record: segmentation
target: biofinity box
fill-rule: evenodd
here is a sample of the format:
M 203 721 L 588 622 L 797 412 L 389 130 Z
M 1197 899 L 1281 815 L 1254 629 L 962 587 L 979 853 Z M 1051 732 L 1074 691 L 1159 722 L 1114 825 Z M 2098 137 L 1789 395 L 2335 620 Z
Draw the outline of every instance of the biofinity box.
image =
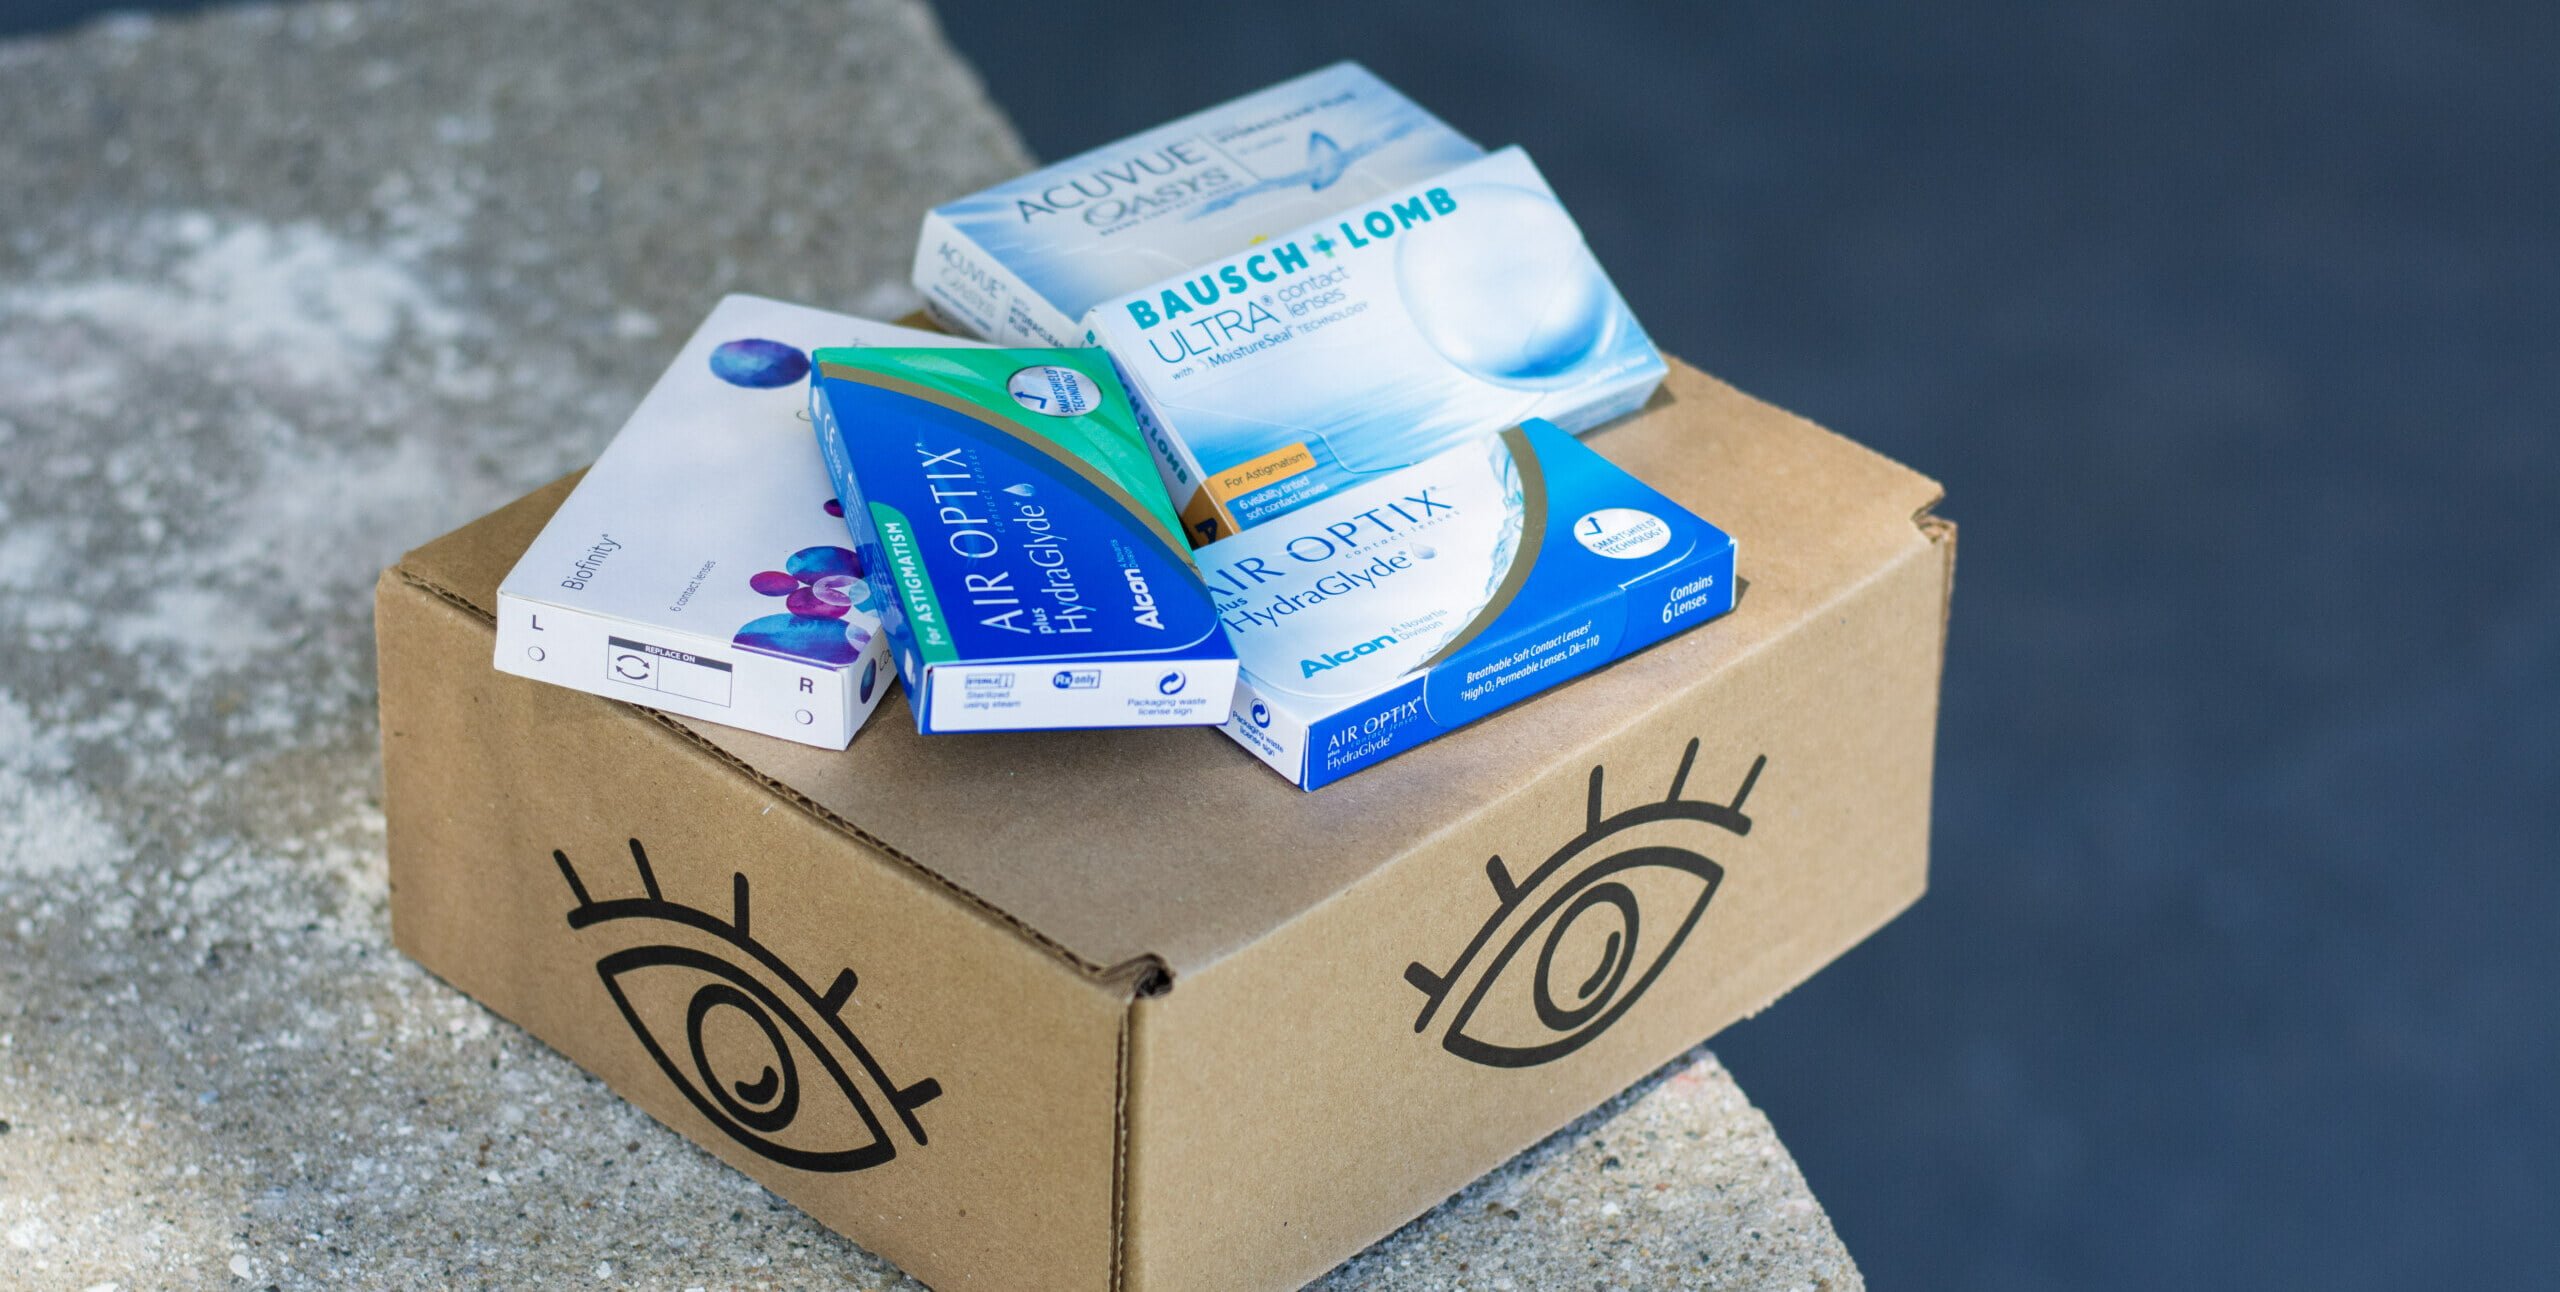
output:
M 809 399 L 812 417 L 921 732 L 1214 724 L 1226 718 L 1238 667 L 1107 359 L 1096 350 L 861 349 L 820 351 Z
M 1207 545 L 1196 554 L 1243 666 L 1227 733 L 1304 789 L 1311 790 L 1728 611 L 1734 606 L 1734 540 L 1549 423 L 1532 421 L 1332 495 L 1277 522 Z
M 1347 206 L 1397 189 L 1482 155 L 1483 150 L 1358 65 L 1344 61 L 1082 155 L 933 210 L 922 227 L 913 280 L 935 316 L 948 326 L 1001 344 L 1047 346 L 1081 345 L 1089 307 Z
M 1160 469 L 1196 543 L 1249 528 L 1471 439 L 1537 417 L 1576 434 L 1640 406 L 1662 380 L 1666 366 L 1528 156 L 1514 147 L 1387 195 L 1347 205 L 1331 217 L 1095 308 L 1090 332 L 1118 362 L 1160 457 Z
M 803 390 L 813 347 L 969 343 L 749 296 L 722 299 L 499 588 L 495 664 L 502 671 L 822 747 L 844 749 L 886 689 L 892 675 L 860 557 L 849 546 L 818 450 L 810 441 Z

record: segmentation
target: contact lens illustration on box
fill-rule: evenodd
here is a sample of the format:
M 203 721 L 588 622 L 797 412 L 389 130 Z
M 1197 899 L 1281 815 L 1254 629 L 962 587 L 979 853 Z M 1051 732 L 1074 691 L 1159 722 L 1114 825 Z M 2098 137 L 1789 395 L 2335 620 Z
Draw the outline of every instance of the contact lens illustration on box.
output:
M 1303 788 L 1312 790 L 1713 618 L 1734 607 L 1734 540 L 1549 423 L 1531 421 L 1318 501 L 1282 519 L 1200 548 L 1196 556 L 1243 667 L 1226 733 Z
M 1083 344 L 1085 312 L 1094 305 L 1362 200 L 1378 197 L 1482 155 L 1482 149 L 1355 63 L 1343 61 L 1069 159 L 935 209 L 925 218 L 913 276 L 935 317 L 951 328 L 1001 344 L 1057 347 Z
M 1225 720 L 1238 666 L 1117 381 L 1098 350 L 881 349 L 821 350 L 809 398 L 812 419 L 921 732 L 1215 724 Z
M 741 294 L 720 301 L 510 573 L 500 590 L 495 665 L 502 671 L 826 748 L 844 748 L 883 695 L 894 672 L 879 632 L 878 607 L 808 429 L 805 390 L 814 348 L 879 344 L 967 346 L 971 343 Z
M 1537 417 L 1576 434 L 1642 405 L 1668 369 L 1526 153 L 1509 148 L 1095 307 L 1088 332 L 1118 363 L 1195 544 L 1259 525 L 1468 439 Z

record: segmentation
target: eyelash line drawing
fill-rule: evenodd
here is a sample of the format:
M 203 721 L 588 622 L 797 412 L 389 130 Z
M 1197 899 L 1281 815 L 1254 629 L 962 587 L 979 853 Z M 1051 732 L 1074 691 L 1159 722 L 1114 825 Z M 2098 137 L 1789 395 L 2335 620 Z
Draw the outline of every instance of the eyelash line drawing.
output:
M 1748 836 L 1753 822 L 1742 810 L 1767 764 L 1766 754 L 1757 756 L 1727 803 L 1682 798 L 1702 743 L 1694 737 L 1686 745 L 1665 797 L 1610 814 L 1606 811 L 1605 764 L 1591 769 L 1583 830 L 1559 847 L 1524 880 L 1515 879 L 1499 852 L 1488 856 L 1484 874 L 1497 899 L 1495 908 L 1446 972 L 1436 972 L 1418 960 L 1407 965 L 1403 979 L 1426 997 L 1413 1028 L 1422 1033 L 1514 911 L 1560 871 L 1604 840 L 1639 826 L 1666 820 L 1696 821 L 1739 837 Z M 1670 934 L 1651 969 L 1611 1009 L 1600 1025 L 1529 1052 L 1499 1057 L 1488 1047 L 1461 1048 L 1458 1034 L 1474 1004 L 1545 916 L 1523 928 L 1462 1010 L 1446 1046 L 1454 1052 L 1492 1066 L 1528 1066 L 1564 1055 L 1594 1037 L 1638 997 L 1678 951 L 1722 876 L 1723 867 L 1701 855 L 1687 852 L 1708 888 L 1685 922 Z M 1602 969 L 1618 961 L 1620 950 L 1617 934 L 1612 932 Z M 1605 859 L 1586 868 L 1586 874 L 1611 864 Z M 1604 995 L 1616 994 L 1613 981 Z M 1586 995 L 1599 981 L 1585 984 Z
M 859 982 L 852 968 L 841 968 L 822 993 L 750 934 L 750 884 L 742 872 L 732 873 L 732 914 L 727 918 L 665 898 L 642 843 L 634 837 L 628 847 L 645 896 L 595 899 L 563 851 L 555 849 L 551 855 L 577 903 L 567 914 L 568 927 L 576 931 L 615 921 L 638 919 L 663 921 L 695 929 L 746 955 L 801 1000 L 859 1065 L 920 1148 L 929 1142 L 915 1110 L 943 1094 L 939 1081 L 928 1077 L 901 1087 L 890 1080 L 882 1065 L 840 1019 Z M 689 948 L 637 945 L 606 956 L 597 966 L 625 1019 L 682 1094 L 726 1130 L 728 1119 L 708 1102 L 673 1062 L 613 983 L 619 974 L 633 965 L 683 964 L 728 978 L 735 967 Z M 894 1146 L 883 1136 L 870 1151 L 857 1154 L 797 1154 L 750 1140 L 731 1129 L 731 1136 L 764 1156 L 809 1169 L 851 1170 L 879 1164 L 895 1156 Z M 794 1010 L 785 1021 L 801 1032 L 810 1021 Z M 785 1107 L 773 1111 L 784 1124 L 796 1110 Z M 832 1057 L 820 1051 L 817 1057 L 832 1070 Z M 860 1107 L 859 1095 L 848 1086 L 845 1093 Z

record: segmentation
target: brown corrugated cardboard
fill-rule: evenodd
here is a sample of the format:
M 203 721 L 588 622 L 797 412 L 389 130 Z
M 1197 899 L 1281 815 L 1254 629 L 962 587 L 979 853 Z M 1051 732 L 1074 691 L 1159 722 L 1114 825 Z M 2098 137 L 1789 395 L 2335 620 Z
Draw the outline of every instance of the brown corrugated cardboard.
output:
M 917 736 L 903 713 L 883 713 L 840 755 L 509 678 L 487 667 L 495 585 L 561 495 L 558 484 L 408 555 L 381 583 L 379 620 L 395 934 L 402 948 L 761 1181 L 939 1288 L 1287 1288 L 1322 1271 L 1725 1023 L 1763 1006 L 1916 899 L 1924 883 L 1936 693 L 1955 541 L 1930 480 L 1680 365 L 1648 410 L 1589 439 L 1601 452 L 1734 534 L 1748 557 L 1735 613 L 1321 791 L 1302 794 L 1213 730 Z

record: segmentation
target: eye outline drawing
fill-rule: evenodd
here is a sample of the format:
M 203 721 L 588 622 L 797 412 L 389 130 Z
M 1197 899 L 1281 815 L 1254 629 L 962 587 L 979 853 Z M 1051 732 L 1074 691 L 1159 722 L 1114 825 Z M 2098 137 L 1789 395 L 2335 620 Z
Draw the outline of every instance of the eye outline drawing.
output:
M 745 964 L 675 941 L 637 941 L 604 954 L 596 963 L 599 978 L 635 1038 L 691 1106 L 730 1139 L 767 1160 L 809 1172 L 838 1173 L 872 1169 L 896 1158 L 898 1144 L 860 1084 L 865 1077 L 919 1148 L 928 1140 L 915 1111 L 943 1093 L 934 1077 L 899 1086 L 840 1017 L 859 983 L 851 968 L 842 969 L 822 993 L 749 933 L 749 884 L 743 872 L 732 875 L 733 910 L 729 919 L 665 898 L 639 839 L 628 844 L 646 896 L 597 900 L 591 895 L 563 851 L 551 854 L 577 903 L 565 917 L 572 931 L 629 921 L 650 921 L 704 934 L 717 946 L 744 956 Z M 811 1076 L 830 1080 L 870 1138 L 850 1148 L 817 1150 L 768 1139 L 788 1129 L 801 1114 Z M 662 968 L 688 969 L 705 976 L 684 1009 L 685 1033 L 678 1049 L 661 1041 L 621 981 L 636 971 Z M 703 1022 L 721 1007 L 742 1014 L 762 1032 L 773 1055 L 753 1082 L 726 1082 L 705 1048 Z M 816 1072 L 804 1072 L 788 1041 L 795 1037 L 815 1061 Z
M 1557 848 L 1522 881 L 1515 881 L 1499 853 L 1489 856 L 1484 871 L 1497 898 L 1496 907 L 1444 973 L 1416 961 L 1406 966 L 1404 980 L 1426 996 L 1413 1030 L 1423 1034 L 1481 959 L 1485 966 L 1454 1011 L 1441 1044 L 1452 1055 L 1484 1066 L 1519 1069 L 1544 1064 L 1575 1052 L 1606 1031 L 1635 1004 L 1675 958 L 1724 879 L 1724 866 L 1695 849 L 1654 841 L 1607 852 L 1576 870 L 1576 861 L 1607 848 L 1612 840 L 1655 823 L 1692 823 L 1740 838 L 1749 834 L 1753 822 L 1741 811 L 1769 759 L 1757 755 L 1728 803 L 1682 798 L 1701 744 L 1695 737 L 1687 743 L 1666 796 L 1613 813 L 1605 812 L 1605 766 L 1593 766 L 1583 830 Z M 1559 1035 L 1536 1046 L 1496 1044 L 1468 1034 L 1467 1027 L 1493 986 L 1544 927 L 1554 925 L 1533 956 L 1537 976 L 1529 991 L 1539 1023 Z M 1617 877 L 1646 866 L 1686 872 L 1703 887 L 1641 974 L 1630 980 L 1642 925 L 1636 894 Z M 1610 932 L 1599 969 L 1572 985 L 1571 1003 L 1560 1003 L 1550 981 L 1557 949 L 1578 916 L 1600 903 L 1617 908 L 1624 928 Z M 1527 917 L 1486 960 L 1488 945 L 1524 909 Z

